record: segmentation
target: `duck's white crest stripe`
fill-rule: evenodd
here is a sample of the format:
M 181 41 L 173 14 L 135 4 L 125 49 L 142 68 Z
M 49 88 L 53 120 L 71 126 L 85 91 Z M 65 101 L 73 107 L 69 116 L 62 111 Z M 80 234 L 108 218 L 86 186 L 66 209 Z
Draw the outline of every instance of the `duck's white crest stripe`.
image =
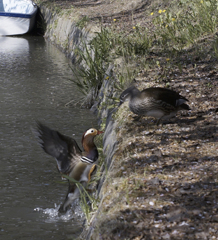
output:
M 94 161 L 93 160 L 88 158 L 84 156 L 82 158 L 81 156 L 81 161 L 87 163 L 93 163 Z

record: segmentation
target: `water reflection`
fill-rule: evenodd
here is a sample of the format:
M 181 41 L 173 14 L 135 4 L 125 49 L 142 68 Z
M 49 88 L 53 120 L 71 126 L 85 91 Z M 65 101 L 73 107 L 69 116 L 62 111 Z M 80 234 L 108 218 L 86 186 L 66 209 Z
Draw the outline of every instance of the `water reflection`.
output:
M 20 54 L 24 54 L 24 56 L 27 56 L 29 52 L 29 44 L 28 40 L 23 38 L 7 37 L 0 37 L 0 50 L 1 54 L 16 54 L 16 55 Z
M 96 127 L 96 120 L 89 110 L 77 108 L 73 106 L 69 107 L 65 107 L 66 103 L 73 99 L 77 101 L 81 96 L 70 80 L 66 80 L 72 77 L 72 73 L 69 67 L 67 59 L 53 46 L 40 37 L 30 37 L 28 38 L 0 38 L 0 102 L 1 106 L 0 117 L 0 150 L 1 154 L 0 183 L 0 238 L 5 240 L 16 239 L 45 239 L 52 238 L 57 240 L 62 239 L 72 239 L 79 233 L 83 219 L 77 215 L 71 217 L 67 220 L 57 216 L 50 221 L 49 211 L 55 211 L 55 205 L 59 205 L 63 200 L 67 191 L 67 184 L 60 184 L 60 176 L 57 172 L 54 159 L 45 154 L 37 144 L 36 140 L 31 131 L 31 127 L 34 126 L 35 120 L 43 122 L 50 127 L 58 130 L 64 134 L 75 138 L 78 143 L 80 143 L 83 132 L 90 127 Z M 38 208 L 38 212 L 33 210 Z

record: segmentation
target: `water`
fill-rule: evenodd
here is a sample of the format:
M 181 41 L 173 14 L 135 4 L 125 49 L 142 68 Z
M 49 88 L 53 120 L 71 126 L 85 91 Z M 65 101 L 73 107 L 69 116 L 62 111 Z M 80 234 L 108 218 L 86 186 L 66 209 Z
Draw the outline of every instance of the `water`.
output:
M 0 44 L 0 157 L 0 239 L 7 240 L 36 240 L 53 239 L 58 240 L 73 239 L 78 235 L 81 230 L 83 219 L 80 215 L 76 215 L 71 212 L 62 216 L 58 216 L 56 207 L 63 201 L 67 191 L 67 184 L 60 184 L 61 178 L 56 168 L 56 164 L 54 159 L 43 152 L 37 143 L 35 138 L 31 130 L 35 125 L 37 119 L 52 128 L 58 130 L 62 133 L 74 137 L 79 144 L 81 143 L 81 137 L 84 131 L 90 127 L 96 127 L 96 119 L 89 110 L 79 108 L 73 105 L 66 107 L 65 104 L 72 100 L 76 103 L 81 96 L 79 92 L 68 78 L 72 78 L 72 73 L 69 67 L 68 61 L 62 53 L 52 45 L 47 42 L 41 37 L 30 36 L 26 38 L 18 38 L 0 37 Z

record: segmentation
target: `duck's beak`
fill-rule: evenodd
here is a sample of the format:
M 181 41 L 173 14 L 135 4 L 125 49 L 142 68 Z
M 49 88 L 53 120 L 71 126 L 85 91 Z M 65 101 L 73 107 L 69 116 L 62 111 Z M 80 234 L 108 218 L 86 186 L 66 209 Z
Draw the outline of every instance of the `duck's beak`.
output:
M 104 133 L 104 131 L 101 131 L 97 130 L 97 135 Z
M 120 100 L 118 107 L 120 107 L 122 105 L 124 101 Z

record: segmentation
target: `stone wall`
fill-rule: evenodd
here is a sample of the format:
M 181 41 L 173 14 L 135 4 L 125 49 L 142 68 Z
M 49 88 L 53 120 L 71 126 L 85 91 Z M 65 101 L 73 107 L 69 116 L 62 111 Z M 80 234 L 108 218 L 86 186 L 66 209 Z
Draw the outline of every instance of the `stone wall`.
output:
M 73 18 L 70 17 L 69 13 L 56 14 L 53 10 L 46 7 L 42 5 L 40 8 L 41 13 L 46 25 L 46 30 L 44 36 L 46 39 L 50 41 L 55 45 L 70 58 L 74 63 L 75 59 L 75 56 L 74 51 L 76 47 L 80 47 L 81 40 L 87 42 L 89 42 L 93 37 L 95 32 L 99 31 L 99 27 L 95 26 L 92 26 L 92 24 L 87 25 L 87 27 L 82 29 L 78 26 L 77 25 Z
M 81 29 L 77 27 L 75 22 L 68 18 L 68 15 L 60 15 L 55 14 L 49 9 L 41 5 L 40 9 L 46 25 L 46 31 L 44 37 L 58 47 L 63 52 L 74 62 L 75 60 L 74 49 L 80 45 L 81 39 L 85 40 L 87 42 L 91 40 L 98 27 L 94 26 L 87 26 L 87 28 Z M 114 79 L 115 77 L 113 71 L 113 65 L 110 65 L 107 71 L 105 79 L 99 92 L 99 96 L 91 110 L 96 113 L 98 117 L 99 123 L 105 126 L 104 132 L 103 145 L 103 152 L 105 156 L 105 165 L 108 172 L 110 166 L 113 159 L 114 152 L 116 151 L 117 145 L 116 133 L 115 129 L 117 122 L 112 118 L 112 114 L 115 109 L 107 107 L 112 104 L 112 97 L 116 97 L 116 92 L 113 86 Z M 82 239 L 94 239 L 92 235 L 96 224 L 98 215 L 101 210 L 101 203 L 99 208 L 94 217 L 90 227 L 83 232 Z M 104 169 L 101 170 L 104 172 L 98 185 L 98 194 L 101 200 L 103 200 L 103 195 L 101 194 L 101 190 L 103 186 L 106 175 Z

